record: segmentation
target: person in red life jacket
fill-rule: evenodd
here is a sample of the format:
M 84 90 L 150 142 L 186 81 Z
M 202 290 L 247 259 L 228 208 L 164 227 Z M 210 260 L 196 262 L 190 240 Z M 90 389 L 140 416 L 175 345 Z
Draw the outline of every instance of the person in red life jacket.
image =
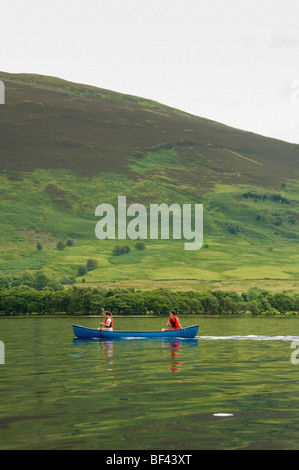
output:
M 177 330 L 182 328 L 180 324 L 180 322 L 178 318 L 175 314 L 176 314 L 176 312 L 175 310 L 171 310 L 169 314 L 170 316 L 167 324 L 166 329 Z M 164 331 L 166 330 L 164 329 L 163 329 Z
M 101 323 L 99 324 L 104 326 L 106 331 L 113 331 L 113 320 L 111 312 L 105 311 L 102 307 L 102 313 L 104 314 L 105 318 L 104 317 L 104 322 L 99 322 Z M 101 328 L 102 327 L 97 328 L 100 330 Z

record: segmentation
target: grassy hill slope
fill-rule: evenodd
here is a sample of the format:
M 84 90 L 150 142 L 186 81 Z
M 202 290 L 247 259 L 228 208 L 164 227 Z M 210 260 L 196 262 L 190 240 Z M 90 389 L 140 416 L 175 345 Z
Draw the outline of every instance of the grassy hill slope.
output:
M 14 75 L 0 72 L 0 78 L 6 86 L 6 104 L 0 107 L 0 189 L 1 195 L 0 270 L 17 276 L 27 270 L 42 270 L 54 279 L 77 274 L 78 267 L 92 257 L 98 261 L 98 267 L 84 276 L 86 282 L 183 279 L 214 281 L 274 278 L 292 281 L 298 279 L 298 252 L 299 146 L 241 131 L 167 107 L 155 102 L 49 77 L 22 74 Z M 97 220 L 94 214 L 96 206 L 103 202 L 116 204 L 117 195 L 127 195 L 127 203 L 204 203 L 204 248 L 195 252 L 183 251 L 183 241 L 146 241 L 146 250 L 136 251 L 134 241 L 126 240 L 132 252 L 119 256 L 113 256 L 113 249 L 118 240 L 97 241 L 94 231 Z M 58 239 L 72 239 L 76 243 L 61 251 L 56 248 Z M 43 250 L 36 250 L 37 241 L 41 243 Z

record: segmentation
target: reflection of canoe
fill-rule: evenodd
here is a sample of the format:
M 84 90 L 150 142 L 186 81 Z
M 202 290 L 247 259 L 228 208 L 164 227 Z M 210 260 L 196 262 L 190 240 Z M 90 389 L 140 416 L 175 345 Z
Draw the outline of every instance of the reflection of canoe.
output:
M 93 329 L 80 326 L 76 325 L 73 325 L 73 330 L 76 337 L 81 338 L 97 338 L 108 339 L 131 338 L 194 338 L 199 330 L 199 325 L 192 326 L 178 330 L 158 331 L 110 331 Z

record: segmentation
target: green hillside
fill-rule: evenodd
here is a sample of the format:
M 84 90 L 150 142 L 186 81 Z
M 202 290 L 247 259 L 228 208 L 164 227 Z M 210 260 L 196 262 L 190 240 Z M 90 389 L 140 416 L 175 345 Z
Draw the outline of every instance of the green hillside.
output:
M 299 146 L 234 129 L 215 122 L 187 114 L 151 101 L 65 81 L 56 78 L 22 74 L 14 75 L 0 72 L 0 78 L 6 86 L 6 104 L 0 107 L 0 190 L 1 194 L 0 269 L 4 275 L 20 276 L 42 270 L 48 277 L 60 280 L 75 277 L 78 282 L 137 282 L 149 283 L 160 280 L 205 281 L 241 282 L 247 279 L 284 279 L 290 287 L 298 285 L 299 191 Z M 137 250 L 133 240 L 98 240 L 95 236 L 95 207 L 104 202 L 116 205 L 118 195 L 127 195 L 127 204 L 140 203 L 147 207 L 152 203 L 204 204 L 204 247 L 197 251 L 184 251 L 184 240 L 145 240 L 145 250 Z M 97 267 L 80 276 L 77 269 L 90 259 L 96 259 Z M 116 244 L 128 245 L 132 251 L 116 256 L 113 252 Z M 56 247 L 59 239 L 67 245 L 61 251 Z

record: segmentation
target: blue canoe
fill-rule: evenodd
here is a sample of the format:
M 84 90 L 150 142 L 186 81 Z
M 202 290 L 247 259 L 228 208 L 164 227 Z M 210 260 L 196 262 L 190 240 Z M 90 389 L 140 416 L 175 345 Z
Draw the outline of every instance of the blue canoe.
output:
M 73 325 L 73 330 L 76 337 L 82 339 L 91 339 L 95 338 L 112 340 L 113 339 L 130 338 L 134 339 L 135 338 L 194 338 L 197 334 L 199 327 L 199 325 L 192 326 L 178 330 L 158 331 L 112 331 L 100 330 L 89 328 L 84 327 L 77 325 Z

